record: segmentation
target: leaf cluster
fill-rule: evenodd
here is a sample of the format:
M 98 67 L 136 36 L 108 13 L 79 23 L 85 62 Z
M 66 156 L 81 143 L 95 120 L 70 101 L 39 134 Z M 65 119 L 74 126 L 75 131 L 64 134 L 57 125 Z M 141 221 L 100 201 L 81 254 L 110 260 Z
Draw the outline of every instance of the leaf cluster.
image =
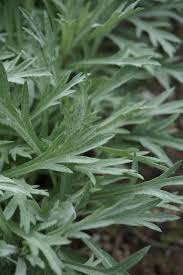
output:
M 175 100 L 174 82 L 183 83 L 183 71 L 180 57 L 176 53 L 182 39 L 174 33 L 174 25 L 182 26 L 183 2 L 180 0 L 124 1 L 113 0 L 103 1 L 66 0 L 20 1 L 3 0 L 0 5 L 0 156 L 0 270 L 6 270 L 6 274 L 25 275 L 47 274 L 68 275 L 90 274 L 94 275 L 115 274 L 129 274 L 131 268 L 139 262 L 148 251 L 148 246 L 131 255 L 119 263 L 97 245 L 90 234 L 90 230 L 115 225 L 143 226 L 153 230 L 162 231 L 158 223 L 175 220 L 179 217 L 175 213 L 183 202 L 183 197 L 176 193 L 169 192 L 168 186 L 182 186 L 183 176 L 174 176 L 181 163 L 173 163 L 167 152 L 167 148 L 183 151 L 183 142 L 180 134 L 176 128 L 176 121 L 183 112 L 183 99 Z M 149 179 L 144 178 L 142 167 L 150 167 L 157 170 L 159 176 Z M 80 251 L 75 251 L 70 244 L 75 239 L 81 239 L 83 247 Z

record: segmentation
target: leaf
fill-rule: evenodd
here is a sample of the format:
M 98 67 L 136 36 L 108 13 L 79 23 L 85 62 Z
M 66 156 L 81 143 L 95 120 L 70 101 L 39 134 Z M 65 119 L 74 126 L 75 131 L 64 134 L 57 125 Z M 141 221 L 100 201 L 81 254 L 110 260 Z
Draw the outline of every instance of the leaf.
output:
M 101 260 L 104 267 L 108 268 L 114 266 L 116 263 L 116 261 L 106 252 L 99 247 L 90 239 L 83 239 L 84 242 L 96 257 Z
M 14 142 L 12 141 L 10 141 L 0 140 L 0 147 L 5 147 L 5 146 L 10 144 Z
M 6 73 L 4 68 L 2 62 L 0 62 L 0 73 L 1 87 L 0 85 L 1 89 L 1 93 L 2 99 L 3 97 L 6 101 L 9 100 L 10 100 L 10 93 L 9 86 Z
M 51 75 L 51 73 L 45 69 L 44 69 L 38 68 L 40 69 L 30 69 L 26 71 L 18 72 L 14 72 L 8 73 L 8 81 L 11 82 L 19 84 L 24 84 L 25 82 L 25 78 L 32 77 L 50 77 Z
M 30 122 L 28 114 L 28 110 L 26 110 L 26 117 L 22 112 L 22 114 L 15 108 L 10 97 L 10 94 L 8 82 L 6 76 L 6 74 L 2 65 L 1 64 L 0 72 L 1 70 L 0 76 L 1 81 L 5 84 L 3 84 L 5 90 L 1 90 L 1 93 L 2 97 L 0 100 L 0 109 L 1 107 L 0 116 L 0 122 L 14 129 L 30 146 L 34 150 L 38 153 L 40 153 L 39 142 L 37 137 Z M 28 107 L 26 103 L 25 102 L 25 96 L 27 92 L 26 88 L 25 88 L 23 105 L 26 105 L 24 109 L 24 110 Z
M 179 0 L 127 1 L 73 1 L 45 0 L 37 5 L 36 1 L 21 1 L 21 14 L 18 10 L 17 1 L 8 1 L 0 5 L 1 28 L 0 33 L 1 54 L 0 77 L 0 229 L 1 236 L 0 247 L 1 265 L 7 274 L 14 272 L 18 275 L 55 274 L 59 275 L 100 274 L 129 274 L 131 270 L 147 253 L 148 247 L 134 253 L 119 263 L 92 241 L 89 234 L 92 229 L 97 230 L 114 225 L 144 227 L 161 232 L 160 223 L 179 219 L 176 214 L 183 203 L 183 196 L 174 190 L 183 185 L 183 177 L 176 174 L 181 162 L 173 164 L 167 149 L 183 150 L 179 118 L 183 111 L 183 100 L 175 95 L 181 87 L 183 77 L 181 60 L 178 49 L 181 41 L 179 32 L 182 22 L 183 3 Z M 83 249 L 76 251 L 72 243 L 75 239 L 84 240 Z M 157 169 L 158 176 L 146 175 L 147 171 Z M 171 83 L 174 78 L 175 88 Z
M 36 58 L 28 58 L 19 64 L 17 63 L 19 62 L 22 55 L 22 53 L 19 54 L 19 55 L 10 61 L 8 61 L 4 62 L 4 66 L 7 74 L 8 81 L 13 83 L 20 84 L 24 84 L 27 77 L 34 77 L 51 76 L 51 73 L 47 70 L 44 68 L 32 68 L 32 66 L 35 62 Z
M 134 23 L 137 29 L 137 34 L 139 38 L 143 32 L 147 33 L 149 36 L 150 40 L 154 47 L 157 47 L 158 45 L 162 45 L 161 46 L 166 53 L 171 57 L 172 57 L 175 52 L 176 49 L 173 43 L 178 44 L 180 43 L 180 39 L 175 35 L 172 33 L 160 28 L 161 26 L 167 26 L 167 23 L 163 24 L 165 22 L 160 22 L 158 27 L 158 23 L 151 21 L 153 22 L 150 22 L 137 18 L 129 20 Z
M 126 3 L 122 4 L 110 17 L 104 24 L 97 24 L 99 25 L 95 26 L 95 30 L 91 33 L 91 38 L 98 36 L 102 34 L 103 35 L 110 31 L 122 20 L 126 19 L 131 16 L 141 11 L 143 9 L 139 8 L 136 8 L 136 4 L 137 5 L 139 1 L 137 1 L 132 4 L 126 7 Z
M 128 270 L 132 268 L 134 266 L 140 261 L 142 260 L 145 255 L 146 255 L 150 248 L 150 246 L 148 246 L 140 250 L 135 253 L 134 253 L 128 257 L 122 262 L 123 268 Z
M 142 145 L 146 148 L 151 151 L 165 163 L 167 163 L 167 165 L 171 166 L 172 164 L 171 160 L 169 158 L 160 146 L 157 145 L 152 143 L 148 138 L 141 138 L 140 141 Z
M 72 88 L 86 80 L 86 75 L 80 73 L 73 78 L 67 83 L 63 83 L 65 82 L 65 74 L 64 76 L 60 81 L 56 87 L 52 88 L 53 90 L 45 95 L 43 95 L 33 114 L 33 118 L 34 118 L 41 113 L 50 107 L 56 105 L 54 104 L 59 104 L 60 99 L 66 96 L 75 92 L 77 91 L 72 89 Z
M 122 36 L 114 35 L 115 34 L 110 34 L 109 37 L 119 48 L 120 50 L 124 52 L 124 54 L 126 57 L 133 56 L 135 57 L 147 55 L 149 56 L 153 56 L 155 58 L 159 58 L 161 55 L 156 52 L 152 47 L 150 47 L 145 43 L 140 41 L 128 39 L 126 37 Z
M 137 78 L 142 75 L 142 73 L 139 69 L 132 67 L 129 66 L 129 67 L 122 68 L 114 75 L 104 83 L 102 83 L 92 95 L 92 99 L 94 102 L 98 102 L 99 100 L 103 100 L 107 94 L 113 91 L 117 88 L 119 88 L 119 87 L 132 79 Z
M 6 243 L 5 241 L 1 240 L 0 243 L 0 257 L 8 257 L 14 254 L 17 254 L 18 250 L 16 246 L 12 245 Z
M 45 45 L 44 44 L 44 39 L 42 34 L 40 30 L 40 28 L 38 28 L 34 21 L 34 18 L 31 16 L 29 14 L 25 9 L 21 8 L 19 8 L 22 14 L 29 24 L 30 28 L 31 29 L 25 28 L 23 29 L 29 34 L 36 40 L 40 43 L 41 46 Z
M 23 259 L 19 257 L 17 263 L 16 268 L 15 275 L 26 275 L 27 273 L 27 267 L 24 260 Z
M 74 158 L 69 160 L 69 156 L 72 156 L 84 153 L 106 143 L 113 136 L 109 135 L 103 135 L 97 134 L 93 131 L 86 131 L 85 133 L 78 131 L 77 133 L 71 134 L 59 148 L 57 147 L 57 143 L 48 147 L 47 151 L 46 151 L 39 156 L 34 159 L 14 168 L 4 171 L 4 175 L 9 177 L 13 176 L 15 177 L 19 177 L 25 174 L 30 173 L 37 170 L 46 169 L 54 170 L 68 173 L 72 173 L 72 171 L 64 165 L 59 164 L 70 161 L 68 162 L 78 163 L 78 158 Z M 73 144 L 73 136 L 75 136 L 75 144 Z
M 12 238 L 12 235 L 11 230 L 8 223 L 7 222 L 4 215 L 2 210 L 0 206 L 0 230 L 8 239 L 9 237 L 9 242 Z M 2 243 L 0 244 L 4 246 L 4 243 Z
M 59 204 L 58 201 L 52 209 L 49 209 L 50 213 L 48 219 L 50 221 L 55 220 L 61 224 L 66 224 L 76 219 L 76 214 L 75 210 L 73 206 L 69 201 L 66 201 Z
M 44 256 L 48 262 L 49 265 L 53 272 L 58 275 L 62 275 L 62 265 L 60 260 L 53 249 L 51 247 L 45 240 L 44 234 L 36 233 L 31 237 L 27 237 L 25 238 L 30 248 L 30 249 L 34 256 L 37 256 L 37 249 L 41 251 L 41 252 Z
M 143 199 L 143 200 L 139 198 L 133 201 L 133 196 L 130 196 L 123 199 L 112 206 L 104 209 L 99 208 L 93 212 L 93 213 L 77 223 L 75 223 L 73 227 L 71 225 L 70 229 L 71 235 L 76 230 L 85 230 L 108 226 L 114 224 L 124 224 L 134 226 L 145 226 L 154 230 L 161 231 L 159 227 L 152 223 L 157 221 L 159 222 L 167 220 L 174 220 L 178 218 L 176 216 L 166 215 L 162 215 L 162 217 L 157 219 L 156 215 L 153 216 L 149 211 L 158 205 L 160 201 L 159 199 Z M 129 206 L 126 205 L 127 201 L 132 203 Z
M 129 58 L 124 57 L 122 53 L 120 52 L 118 52 L 118 53 L 114 55 L 109 57 L 92 59 L 80 61 L 74 64 L 73 65 L 73 66 L 80 67 L 85 66 L 104 65 L 108 65 L 125 66 L 129 65 L 139 67 L 141 67 L 145 65 L 151 65 L 158 66 L 160 65 L 158 62 L 151 59 L 151 56 L 150 56 L 132 57 L 134 58 L 128 57 Z
M 166 170 L 167 168 L 167 167 L 163 165 L 161 160 L 160 159 L 148 156 L 144 156 L 139 152 L 138 154 L 138 150 L 134 148 L 135 149 L 131 148 L 124 150 L 126 149 L 122 149 L 107 147 L 104 146 L 100 147 L 100 149 L 101 151 L 106 152 L 113 156 L 125 156 L 129 158 L 130 159 L 134 159 L 134 155 L 137 161 L 159 169 L 162 170 Z
M 29 197 L 31 197 L 31 194 L 38 194 L 46 196 L 47 194 L 47 192 L 42 190 L 36 190 L 37 186 L 32 186 L 25 183 L 25 181 L 17 180 L 18 181 L 9 178 L 2 175 L 0 175 L 0 188 L 3 192 L 7 191 L 12 193 L 25 195 Z
M 117 197 L 126 196 L 131 194 L 146 195 L 153 196 L 163 201 L 176 203 L 178 204 L 182 204 L 182 197 L 180 196 L 175 195 L 160 189 L 166 186 L 175 185 L 182 185 L 182 178 L 181 176 L 168 178 L 166 177 L 168 176 L 174 172 L 180 164 L 178 162 L 177 164 L 172 167 L 171 167 L 160 176 L 156 178 L 149 181 L 146 181 L 137 185 L 136 184 L 130 185 L 123 185 L 122 187 L 117 185 L 110 186 L 106 185 L 100 193 L 99 189 L 95 194 L 93 194 L 94 198 L 98 200 L 107 199 L 110 197 Z
M 123 269 L 120 265 L 114 266 L 116 267 L 108 268 L 96 268 L 85 265 L 80 264 L 75 262 L 69 261 L 65 261 L 66 265 L 71 268 L 77 271 L 81 272 L 85 274 L 99 275 L 110 274 L 117 274 L 118 271 L 119 273 L 120 271 L 121 275 L 128 275 L 129 273 L 124 270 Z
M 21 115 L 22 119 L 25 129 L 29 136 L 33 141 L 32 148 L 34 147 L 34 143 L 36 144 L 39 152 L 40 154 L 40 143 L 38 138 L 34 130 L 30 119 L 29 112 L 29 105 L 28 92 L 28 88 L 27 84 L 25 84 L 23 90 L 22 94 L 21 111 Z
M 28 148 L 24 146 L 17 146 L 11 149 L 10 150 L 9 152 L 13 160 L 16 161 L 18 156 L 21 156 L 22 157 L 31 159 L 32 158 L 31 155 L 28 150 L 30 148 Z
M 31 224 L 36 224 L 36 219 L 39 215 L 38 213 L 39 208 L 35 202 L 36 201 L 31 201 L 26 198 L 25 196 L 21 195 L 15 195 L 17 196 L 13 196 L 7 205 L 4 210 L 4 214 L 7 220 L 11 219 L 13 215 L 14 215 L 17 208 L 19 208 L 20 216 L 20 228 L 24 228 L 25 232 L 28 233 L 29 233 Z
M 89 179 L 92 175 L 93 174 L 97 174 L 97 173 L 101 175 L 103 174 L 106 175 L 106 174 L 113 175 L 122 175 L 131 176 L 137 178 L 142 178 L 142 176 L 138 174 L 135 170 L 122 168 L 118 167 L 114 167 L 112 166 L 126 164 L 131 162 L 132 161 L 124 158 L 114 158 L 112 159 L 102 159 L 92 164 L 92 163 L 89 165 L 78 165 L 75 167 L 77 170 L 82 172 L 89 176 Z M 91 181 L 94 183 L 95 183 L 95 179 L 94 182 L 91 177 Z

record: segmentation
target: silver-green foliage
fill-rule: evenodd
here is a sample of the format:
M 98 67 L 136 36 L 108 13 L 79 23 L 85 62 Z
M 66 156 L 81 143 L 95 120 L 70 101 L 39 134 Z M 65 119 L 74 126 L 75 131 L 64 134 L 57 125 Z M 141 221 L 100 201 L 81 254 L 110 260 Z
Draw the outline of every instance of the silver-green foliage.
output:
M 147 227 L 154 230 L 162 231 L 156 223 L 178 219 L 175 212 L 183 202 L 183 197 L 168 191 L 163 187 L 183 185 L 183 176 L 173 176 L 181 163 L 173 164 L 166 152 L 166 147 L 183 151 L 183 142 L 175 127 L 175 121 L 183 111 L 183 100 L 169 100 L 174 93 L 172 77 L 183 84 L 183 69 L 176 52 L 181 40 L 174 34 L 172 20 L 178 25 L 182 24 L 183 4 L 181 0 L 123 1 L 46 0 L 40 1 L 19 1 L 3 0 L 0 5 L 0 132 L 0 262 L 0 270 L 6 270 L 6 274 L 24 275 L 47 274 L 67 275 L 86 274 L 94 275 L 119 274 L 128 275 L 130 269 L 142 259 L 149 249 L 145 248 L 132 255 L 119 264 L 96 244 L 89 235 L 88 230 L 118 224 Z M 141 164 L 159 170 L 160 176 L 146 181 L 141 173 Z M 75 239 L 81 239 L 85 248 L 78 252 L 72 250 L 70 244 Z M 86 248 L 91 256 L 87 258 Z M 157 90 L 159 95 L 154 96 Z

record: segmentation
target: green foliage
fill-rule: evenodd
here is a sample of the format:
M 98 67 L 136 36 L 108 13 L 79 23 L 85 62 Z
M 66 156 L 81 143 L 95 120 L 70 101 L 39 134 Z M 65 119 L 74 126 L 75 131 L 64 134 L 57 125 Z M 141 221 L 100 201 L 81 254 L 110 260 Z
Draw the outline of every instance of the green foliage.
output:
M 183 176 L 172 176 L 180 166 L 180 162 L 173 164 L 165 148 L 172 148 L 183 152 L 183 141 L 176 128 L 176 120 L 183 111 L 183 100 L 169 100 L 175 96 L 172 79 L 183 84 L 183 73 L 181 61 L 176 53 L 181 41 L 174 31 L 174 21 L 178 26 L 182 24 L 183 4 L 181 0 L 123 1 L 114 0 L 104 1 L 65 0 L 21 1 L 3 0 L 0 5 L 0 133 L 0 270 L 5 270 L 5 274 L 26 275 L 46 274 L 69 275 L 90 274 L 94 275 L 115 274 L 129 274 L 131 268 L 139 262 L 148 251 L 149 247 L 144 248 L 118 263 L 95 243 L 88 230 L 114 225 L 143 226 L 154 230 L 162 231 L 157 223 L 178 219 L 175 212 L 183 202 L 183 197 L 166 189 L 167 186 L 178 186 L 183 184 Z M 141 166 L 152 167 L 158 170 L 159 176 L 148 180 L 144 177 Z M 81 239 L 84 248 L 77 252 L 70 245 L 74 239 Z

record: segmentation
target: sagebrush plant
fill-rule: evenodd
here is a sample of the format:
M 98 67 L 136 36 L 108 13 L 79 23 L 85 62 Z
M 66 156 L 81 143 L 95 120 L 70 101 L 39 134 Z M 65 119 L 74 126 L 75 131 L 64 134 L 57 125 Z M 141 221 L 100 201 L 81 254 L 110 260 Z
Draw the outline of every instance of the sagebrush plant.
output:
M 183 141 L 176 128 L 176 120 L 183 111 L 183 100 L 173 100 L 175 80 L 183 84 L 183 68 L 180 57 L 176 53 L 182 39 L 175 34 L 174 28 L 183 24 L 183 2 L 178 0 L 125 1 L 113 0 L 104 1 L 96 0 L 67 0 L 19 1 L 5 0 L 0 2 L 0 61 L 0 166 L 1 170 L 0 181 L 0 270 L 5 274 L 25 275 L 48 274 L 67 275 L 86 274 L 97 275 L 116 274 L 129 274 L 131 268 L 139 262 L 147 252 L 149 247 L 143 248 L 119 263 L 99 247 L 92 238 L 91 230 L 105 227 L 116 224 L 147 227 L 154 230 L 161 230 L 156 223 L 175 220 L 179 217 L 173 214 L 183 202 L 183 196 L 161 189 L 171 185 L 175 186 L 183 184 L 183 176 L 172 176 L 180 165 L 180 162 L 173 164 L 166 152 L 167 147 L 183 151 Z M 160 176 L 148 180 L 144 179 L 141 170 L 141 165 L 156 168 Z M 81 240 L 84 246 L 79 252 L 71 248 L 75 238 Z

